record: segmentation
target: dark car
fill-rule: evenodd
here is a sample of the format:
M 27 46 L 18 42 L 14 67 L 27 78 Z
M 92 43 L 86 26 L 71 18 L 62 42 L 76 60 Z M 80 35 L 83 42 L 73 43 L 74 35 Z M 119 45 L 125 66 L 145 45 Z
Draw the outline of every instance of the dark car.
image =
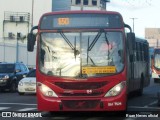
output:
M 6 63 L 2 62 L 4 63 L 0 63 L 0 90 L 4 91 L 4 90 L 8 89 L 12 92 L 14 92 L 17 90 L 18 82 L 24 77 L 22 76 L 28 74 L 29 70 L 28 70 L 27 66 L 22 63 Z

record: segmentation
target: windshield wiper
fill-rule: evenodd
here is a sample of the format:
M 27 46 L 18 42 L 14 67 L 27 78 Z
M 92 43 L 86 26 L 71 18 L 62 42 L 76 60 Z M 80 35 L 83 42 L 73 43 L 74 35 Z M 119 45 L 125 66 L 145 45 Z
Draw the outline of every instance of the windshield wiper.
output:
M 71 48 L 73 50 L 74 50 L 74 46 L 72 44 L 64 34 L 65 33 L 60 32 L 60 34 L 64 39 Z
M 87 50 L 90 51 L 91 51 L 91 50 L 94 46 L 97 41 L 101 35 L 103 31 L 104 30 L 100 30 L 96 36 L 95 37 L 93 41 L 89 46 Z
M 107 57 L 108 55 L 108 59 L 109 61 L 110 53 L 109 48 L 109 44 L 110 44 L 108 39 L 107 36 L 107 32 L 105 32 L 105 40 L 108 46 L 108 53 Z
M 89 35 L 88 37 L 88 41 L 87 54 L 87 66 L 88 64 L 88 57 L 90 59 L 93 64 L 94 65 L 95 65 L 94 61 L 92 59 L 89 55 L 89 49 L 88 51 L 89 47 Z
M 74 44 L 74 53 L 75 59 L 76 61 L 76 56 L 80 54 L 80 53 L 76 48 L 76 37 L 75 35 Z
M 75 59 L 76 61 L 76 55 L 80 54 L 80 53 L 76 48 L 76 38 L 75 36 L 74 43 L 74 47 L 72 44 L 64 34 L 65 33 L 60 32 L 60 34 L 64 39 L 70 47 L 73 51 L 74 49 L 74 53 Z
M 89 51 L 91 51 L 97 41 L 101 35 L 103 31 L 104 30 L 100 30 L 93 40 L 91 44 L 89 42 L 89 38 L 88 36 L 88 41 L 87 54 L 87 66 L 88 64 L 88 57 L 90 59 L 94 66 L 95 64 L 91 57 L 89 57 Z M 89 46 L 89 44 L 90 44 L 90 45 Z
M 87 65 L 88 65 L 88 59 L 90 59 L 91 61 L 95 65 L 95 64 L 91 57 L 89 57 L 89 51 L 91 51 L 95 44 L 95 45 L 99 38 L 100 38 L 100 36 L 101 36 L 102 32 L 105 32 L 105 40 L 108 46 L 108 54 L 107 53 L 108 61 L 110 59 L 110 50 L 109 50 L 109 45 L 110 44 L 108 38 L 107 38 L 107 32 L 104 31 L 102 28 L 95 37 L 93 41 L 91 44 L 89 43 L 89 37 L 88 37 L 88 48 L 87 48 Z M 90 45 L 89 44 L 90 44 Z

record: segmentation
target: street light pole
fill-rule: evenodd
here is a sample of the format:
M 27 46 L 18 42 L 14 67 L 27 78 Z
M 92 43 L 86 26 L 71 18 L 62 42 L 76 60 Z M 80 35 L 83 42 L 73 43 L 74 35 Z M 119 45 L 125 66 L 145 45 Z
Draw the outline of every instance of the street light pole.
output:
M 129 18 L 133 20 L 133 33 L 134 31 L 134 20 L 138 18 Z
M 17 32 L 16 45 L 16 62 L 18 62 L 18 55 L 19 57 L 18 53 L 19 55 L 18 48 L 19 46 L 18 45 L 19 35 L 18 37 L 18 32 Z
M 32 0 L 32 18 L 31 29 L 33 26 L 33 20 L 34 8 L 34 0 Z

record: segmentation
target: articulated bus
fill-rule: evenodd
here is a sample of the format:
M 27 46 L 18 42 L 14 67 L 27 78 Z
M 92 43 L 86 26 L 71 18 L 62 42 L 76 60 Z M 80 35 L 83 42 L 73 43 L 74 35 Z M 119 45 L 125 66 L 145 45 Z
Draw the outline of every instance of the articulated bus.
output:
M 154 48 L 153 55 L 151 55 L 151 63 L 152 77 L 153 78 L 155 83 L 160 83 L 160 48 Z
M 143 88 L 149 85 L 149 49 L 148 42 L 145 40 L 135 38 L 135 35 L 129 25 L 125 24 L 122 17 L 118 12 L 108 11 L 61 11 L 57 12 L 51 12 L 42 15 L 38 25 L 33 27 L 28 35 L 28 51 L 34 51 L 35 40 L 37 44 L 37 57 L 36 62 L 37 92 L 38 110 L 43 111 L 125 111 L 127 107 L 127 96 L 130 92 L 137 91 L 137 93 L 142 94 Z M 39 30 L 35 35 L 34 31 L 35 29 Z

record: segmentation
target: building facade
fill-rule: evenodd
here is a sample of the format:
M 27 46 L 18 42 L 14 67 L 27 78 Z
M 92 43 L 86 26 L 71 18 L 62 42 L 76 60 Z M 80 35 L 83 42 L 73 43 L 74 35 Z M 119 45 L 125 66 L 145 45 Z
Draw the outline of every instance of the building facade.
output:
M 0 16 L 0 56 L 0 62 L 22 62 L 26 64 L 27 66 L 31 67 L 35 67 L 36 63 L 36 45 L 34 52 L 28 52 L 27 49 L 27 40 L 26 38 L 32 26 L 38 25 L 38 22 L 42 14 L 46 12 L 51 12 L 52 4 L 52 0 L 42 0 L 16 0 L 0 0 L 0 9 L 1 7 Z
M 110 2 L 110 0 L 52 0 L 52 11 L 56 11 L 69 10 L 106 10 L 107 1 L 108 2 Z
M 145 40 L 146 38 L 149 43 L 150 47 L 160 47 L 160 28 L 145 28 Z
M 25 39 L 27 34 L 28 34 L 30 27 L 30 13 L 24 12 L 11 12 L 5 11 L 4 13 L 3 28 L 3 38 L 7 40 L 12 39 L 16 39 L 14 38 L 21 39 Z

